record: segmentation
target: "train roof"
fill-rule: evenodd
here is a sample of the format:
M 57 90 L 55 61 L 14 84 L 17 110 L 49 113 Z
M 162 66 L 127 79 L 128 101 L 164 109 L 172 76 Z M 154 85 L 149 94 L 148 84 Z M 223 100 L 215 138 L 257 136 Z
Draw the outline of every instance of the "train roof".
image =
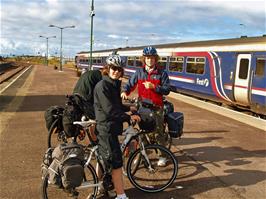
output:
M 260 45 L 265 46 L 264 50 L 266 50 L 266 35 L 262 35 L 264 36 L 256 37 L 247 37 L 243 36 L 240 38 L 223 39 L 215 40 L 198 41 L 186 42 L 175 43 L 161 44 L 151 45 L 154 47 L 158 49 L 175 48 L 201 48 L 199 47 L 205 48 L 203 47 L 219 46 L 223 47 L 228 46 L 249 45 L 247 44 Z M 143 46 L 129 47 L 100 50 L 93 51 L 93 53 L 101 53 L 113 51 L 134 51 L 141 50 L 148 45 Z M 76 54 L 86 54 L 90 52 L 88 51 L 82 51 L 78 53 Z

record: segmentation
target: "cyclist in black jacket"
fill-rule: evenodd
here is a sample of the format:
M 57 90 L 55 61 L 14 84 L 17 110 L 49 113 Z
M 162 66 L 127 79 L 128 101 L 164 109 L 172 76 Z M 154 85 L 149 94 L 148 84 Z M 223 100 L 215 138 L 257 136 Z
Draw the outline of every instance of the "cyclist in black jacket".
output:
M 106 61 L 107 65 L 103 73 L 104 74 L 103 78 L 96 86 L 94 92 L 94 102 L 95 114 L 97 123 L 96 127 L 98 135 L 97 135 L 99 142 L 99 152 L 103 158 L 108 171 L 112 173 L 112 177 L 116 193 L 117 193 L 117 198 L 122 199 L 127 199 L 124 190 L 122 172 L 122 168 L 123 164 L 122 155 L 119 142 L 118 137 L 123 131 L 123 122 L 131 122 L 129 120 L 140 121 L 140 117 L 136 115 L 129 115 L 124 112 L 129 111 L 129 107 L 124 106 L 121 99 L 120 94 L 121 81 L 119 80 L 123 75 L 124 72 L 123 69 L 124 64 L 121 59 L 120 55 L 110 55 Z

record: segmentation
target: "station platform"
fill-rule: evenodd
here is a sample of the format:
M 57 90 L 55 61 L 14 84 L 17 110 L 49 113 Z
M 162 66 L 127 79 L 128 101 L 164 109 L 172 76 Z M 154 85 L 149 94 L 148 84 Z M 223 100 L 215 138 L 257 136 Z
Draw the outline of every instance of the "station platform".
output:
M 179 168 L 178 177 L 171 187 L 163 192 L 155 194 L 149 194 L 139 191 L 130 184 L 129 180 L 125 178 L 126 192 L 131 199 L 141 198 L 146 199 L 160 198 L 165 199 L 175 199 L 180 198 L 184 199 L 239 198 L 266 198 L 266 174 L 266 131 L 233 119 L 184 102 L 171 95 L 168 99 L 175 105 L 175 111 L 183 112 L 185 117 L 183 138 L 174 140 L 172 150 L 179 162 Z M 0 198 L 40 198 L 41 168 L 42 157 L 47 147 L 47 131 L 44 120 L 44 110 L 53 105 L 64 105 L 67 94 L 71 94 L 78 78 L 75 71 L 64 67 L 62 72 L 40 64 L 30 68 L 14 83 L 1 93 L 0 100 L 1 121 L 0 126 Z

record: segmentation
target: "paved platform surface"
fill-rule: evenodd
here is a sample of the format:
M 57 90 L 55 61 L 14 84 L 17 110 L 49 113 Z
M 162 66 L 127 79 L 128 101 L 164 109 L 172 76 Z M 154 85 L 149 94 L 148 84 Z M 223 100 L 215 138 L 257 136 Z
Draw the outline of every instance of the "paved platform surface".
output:
M 173 141 L 175 145 L 172 149 L 179 162 L 179 174 L 173 185 L 162 193 L 154 194 L 147 194 L 139 191 L 131 185 L 125 177 L 126 191 L 131 199 L 143 198 L 182 199 L 239 198 L 266 198 L 266 132 L 240 122 L 191 105 L 172 98 L 168 99 L 174 103 L 176 111 L 184 112 L 185 119 L 184 135 L 182 139 Z M 45 109 L 53 105 L 63 105 L 65 101 L 65 95 L 71 92 L 78 78 L 74 70 L 66 69 L 62 72 L 43 66 L 33 66 L 17 81 L 0 95 L 0 150 L 0 199 L 40 198 L 40 188 L 41 176 L 40 167 L 43 155 L 46 149 L 47 132 L 43 117 Z

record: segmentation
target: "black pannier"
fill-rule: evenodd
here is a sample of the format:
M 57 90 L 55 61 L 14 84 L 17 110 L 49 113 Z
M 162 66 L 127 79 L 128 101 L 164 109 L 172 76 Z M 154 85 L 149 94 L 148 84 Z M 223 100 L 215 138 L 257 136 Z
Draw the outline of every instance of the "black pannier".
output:
M 63 118 L 60 116 L 59 118 L 59 115 L 62 115 L 64 110 L 65 109 L 61 106 L 52 106 L 50 107 L 45 111 L 44 116 L 46 124 L 46 127 L 49 132 L 52 125 L 58 117 L 58 119 L 59 119 Z M 58 124 L 62 124 L 62 121 L 58 121 Z
M 168 127 L 169 133 L 172 138 L 176 138 L 181 137 L 181 136 L 183 133 L 184 117 L 183 113 L 179 112 L 172 112 L 174 113 L 169 113 L 166 117 L 166 121 L 168 125 Z
M 156 122 L 154 114 L 152 110 L 148 108 L 142 106 L 142 107 L 139 108 L 138 113 L 140 115 L 141 121 L 139 122 L 139 126 L 142 130 L 149 131 L 149 132 L 154 131 L 154 130 L 156 126 Z
M 165 99 L 163 103 L 164 115 L 168 115 L 170 113 L 174 112 L 174 105 L 170 102 L 166 100 Z
M 67 100 L 65 109 L 63 113 L 63 117 L 62 121 L 64 130 L 67 136 L 69 137 L 73 137 L 78 135 L 80 131 L 80 127 L 76 125 L 73 124 L 74 121 L 80 121 L 82 116 L 84 113 L 84 108 L 85 104 L 84 100 L 80 95 L 76 94 L 74 95 L 67 96 L 68 100 Z
M 82 114 L 73 107 L 69 106 L 67 106 L 63 113 L 63 119 L 62 119 L 64 131 L 67 137 L 74 137 L 78 135 L 79 135 L 80 129 L 80 127 L 76 125 L 73 124 L 74 121 L 80 121 L 81 119 Z

